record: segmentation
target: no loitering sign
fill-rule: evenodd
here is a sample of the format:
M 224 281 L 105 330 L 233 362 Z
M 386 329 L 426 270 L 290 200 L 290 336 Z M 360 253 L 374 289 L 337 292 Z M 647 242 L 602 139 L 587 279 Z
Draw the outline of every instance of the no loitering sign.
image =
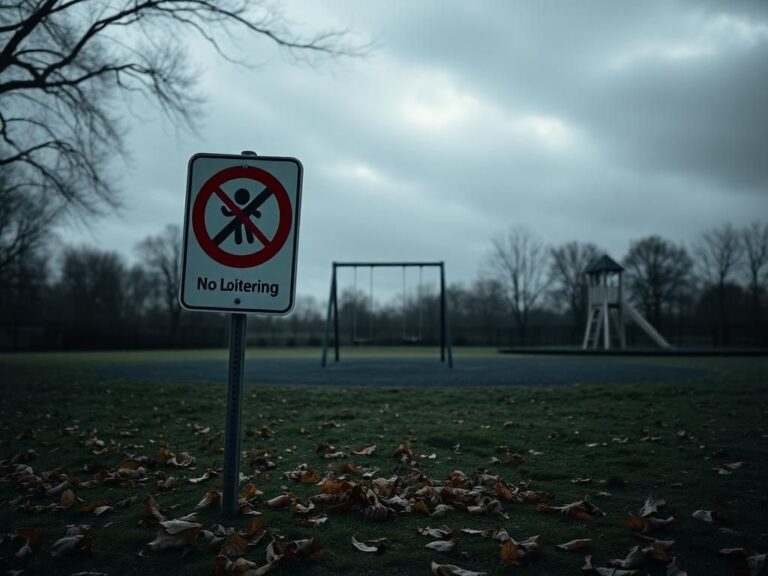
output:
M 182 263 L 181 305 L 190 310 L 281 315 L 288 313 L 294 305 L 302 176 L 302 164 L 294 158 L 212 154 L 196 154 L 189 160 Z

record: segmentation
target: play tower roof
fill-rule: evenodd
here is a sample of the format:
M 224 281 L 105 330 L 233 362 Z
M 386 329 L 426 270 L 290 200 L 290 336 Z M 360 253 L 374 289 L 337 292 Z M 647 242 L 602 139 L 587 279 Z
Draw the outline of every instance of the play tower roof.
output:
M 585 271 L 586 274 L 598 274 L 602 272 L 613 272 L 620 273 L 624 271 L 624 268 L 607 255 L 604 255 L 599 258 L 590 264 Z

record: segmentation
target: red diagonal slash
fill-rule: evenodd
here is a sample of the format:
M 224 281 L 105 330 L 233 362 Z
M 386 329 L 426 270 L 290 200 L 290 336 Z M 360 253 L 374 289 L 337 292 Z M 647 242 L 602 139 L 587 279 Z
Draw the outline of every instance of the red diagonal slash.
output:
M 243 213 L 240 209 L 221 189 L 217 187 L 214 192 L 230 211 L 237 218 L 250 230 L 265 247 L 271 243 L 271 242 L 252 221 L 249 216 Z

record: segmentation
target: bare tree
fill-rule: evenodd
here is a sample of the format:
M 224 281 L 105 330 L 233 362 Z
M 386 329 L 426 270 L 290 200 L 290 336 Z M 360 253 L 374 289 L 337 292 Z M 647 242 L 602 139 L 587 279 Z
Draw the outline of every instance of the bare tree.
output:
M 699 274 L 704 281 L 711 286 L 715 286 L 717 290 L 719 338 L 715 339 L 725 344 L 729 344 L 729 336 L 727 302 L 728 285 L 734 277 L 742 260 L 743 249 L 739 232 L 729 223 L 719 227 L 711 229 L 703 233 L 696 245 L 694 252 L 697 262 Z
M 23 184 L 16 180 L 11 172 L 2 171 L 0 175 L 0 276 L 7 277 L 7 272 L 17 260 L 23 259 L 36 252 L 51 234 L 50 226 L 56 213 L 43 199 L 27 196 L 22 191 Z
M 751 310 L 755 331 L 755 336 L 759 338 L 762 332 L 762 314 L 761 299 L 765 291 L 768 280 L 768 223 L 753 222 L 742 230 L 741 235 L 746 261 L 746 267 L 751 304 Z
M 136 250 L 145 265 L 157 284 L 160 297 L 168 317 L 170 335 L 175 334 L 178 327 L 181 310 L 179 302 L 180 274 L 181 231 L 178 225 L 168 224 L 161 234 L 145 238 L 136 246 Z
M 322 32 L 304 39 L 292 32 L 270 3 L 258 0 L 19 0 L 0 3 L 0 170 L 13 165 L 20 169 L 26 188 L 44 191 L 50 197 L 77 209 L 91 212 L 117 204 L 117 189 L 107 175 L 108 160 L 123 152 L 124 124 L 118 111 L 128 108 L 122 100 L 137 95 L 157 104 L 162 110 L 185 126 L 193 129 L 202 101 L 194 89 L 196 74 L 177 38 L 184 30 L 194 32 L 231 61 L 238 60 L 227 55 L 226 42 L 246 34 L 267 39 L 300 59 L 303 55 L 353 55 L 363 53 L 366 48 L 349 46 L 344 31 Z
M 544 293 L 550 282 L 547 274 L 549 254 L 544 244 L 527 227 L 515 226 L 504 236 L 500 236 L 492 240 L 492 247 L 488 261 L 492 274 L 504 288 L 506 296 L 515 319 L 521 344 L 525 345 L 530 313 Z
M 123 337 L 124 303 L 124 283 L 126 268 L 122 257 L 116 252 L 102 251 L 97 248 L 83 246 L 64 250 L 60 281 L 55 289 L 58 300 L 56 311 L 60 314 L 66 336 L 66 346 L 102 347 L 106 345 L 120 345 Z
M 549 274 L 554 286 L 551 294 L 560 309 L 561 303 L 565 303 L 574 323 L 578 325 L 584 322 L 586 315 L 586 288 L 585 271 L 588 266 L 600 256 L 601 251 L 595 244 L 572 241 L 552 248 Z
M 664 309 L 676 303 L 678 295 L 684 292 L 689 283 L 693 263 L 686 249 L 656 235 L 652 235 L 632 242 L 628 253 L 625 257 L 623 263 L 626 269 L 627 284 L 631 295 L 641 306 L 645 314 L 657 328 L 661 324 Z

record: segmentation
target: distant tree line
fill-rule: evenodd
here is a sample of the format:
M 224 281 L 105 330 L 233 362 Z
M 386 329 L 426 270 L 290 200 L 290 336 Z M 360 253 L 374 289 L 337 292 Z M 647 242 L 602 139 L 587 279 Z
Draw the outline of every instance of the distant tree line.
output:
M 178 302 L 181 231 L 173 225 L 136 243 L 134 265 L 117 253 L 90 246 L 59 247 L 59 258 L 48 257 L 55 245 L 46 231 L 45 211 L 37 210 L 0 186 L 6 198 L 0 198 L 0 348 L 8 350 L 181 347 L 225 346 L 229 334 L 226 315 L 184 312 Z M 631 242 L 628 252 L 618 260 L 624 267 L 624 283 L 629 299 L 672 344 L 680 346 L 765 346 L 768 315 L 768 223 L 754 223 L 740 230 L 728 224 L 703 232 L 688 248 L 654 234 Z M 587 313 L 584 269 L 605 251 L 592 243 L 574 241 L 551 247 L 526 228 L 516 227 L 493 240 L 477 278 L 469 284 L 453 283 L 447 289 L 450 329 L 455 345 L 526 346 L 571 346 L 581 343 Z M 343 345 L 436 345 L 439 341 L 439 293 L 427 285 L 417 287 L 412 296 L 371 304 L 370 295 L 350 287 L 339 297 L 340 340 Z M 248 337 L 251 344 L 265 346 L 316 346 L 322 343 L 327 303 L 313 297 L 299 296 L 294 311 L 286 317 L 250 317 Z M 629 343 L 641 347 L 651 343 L 629 325 Z

